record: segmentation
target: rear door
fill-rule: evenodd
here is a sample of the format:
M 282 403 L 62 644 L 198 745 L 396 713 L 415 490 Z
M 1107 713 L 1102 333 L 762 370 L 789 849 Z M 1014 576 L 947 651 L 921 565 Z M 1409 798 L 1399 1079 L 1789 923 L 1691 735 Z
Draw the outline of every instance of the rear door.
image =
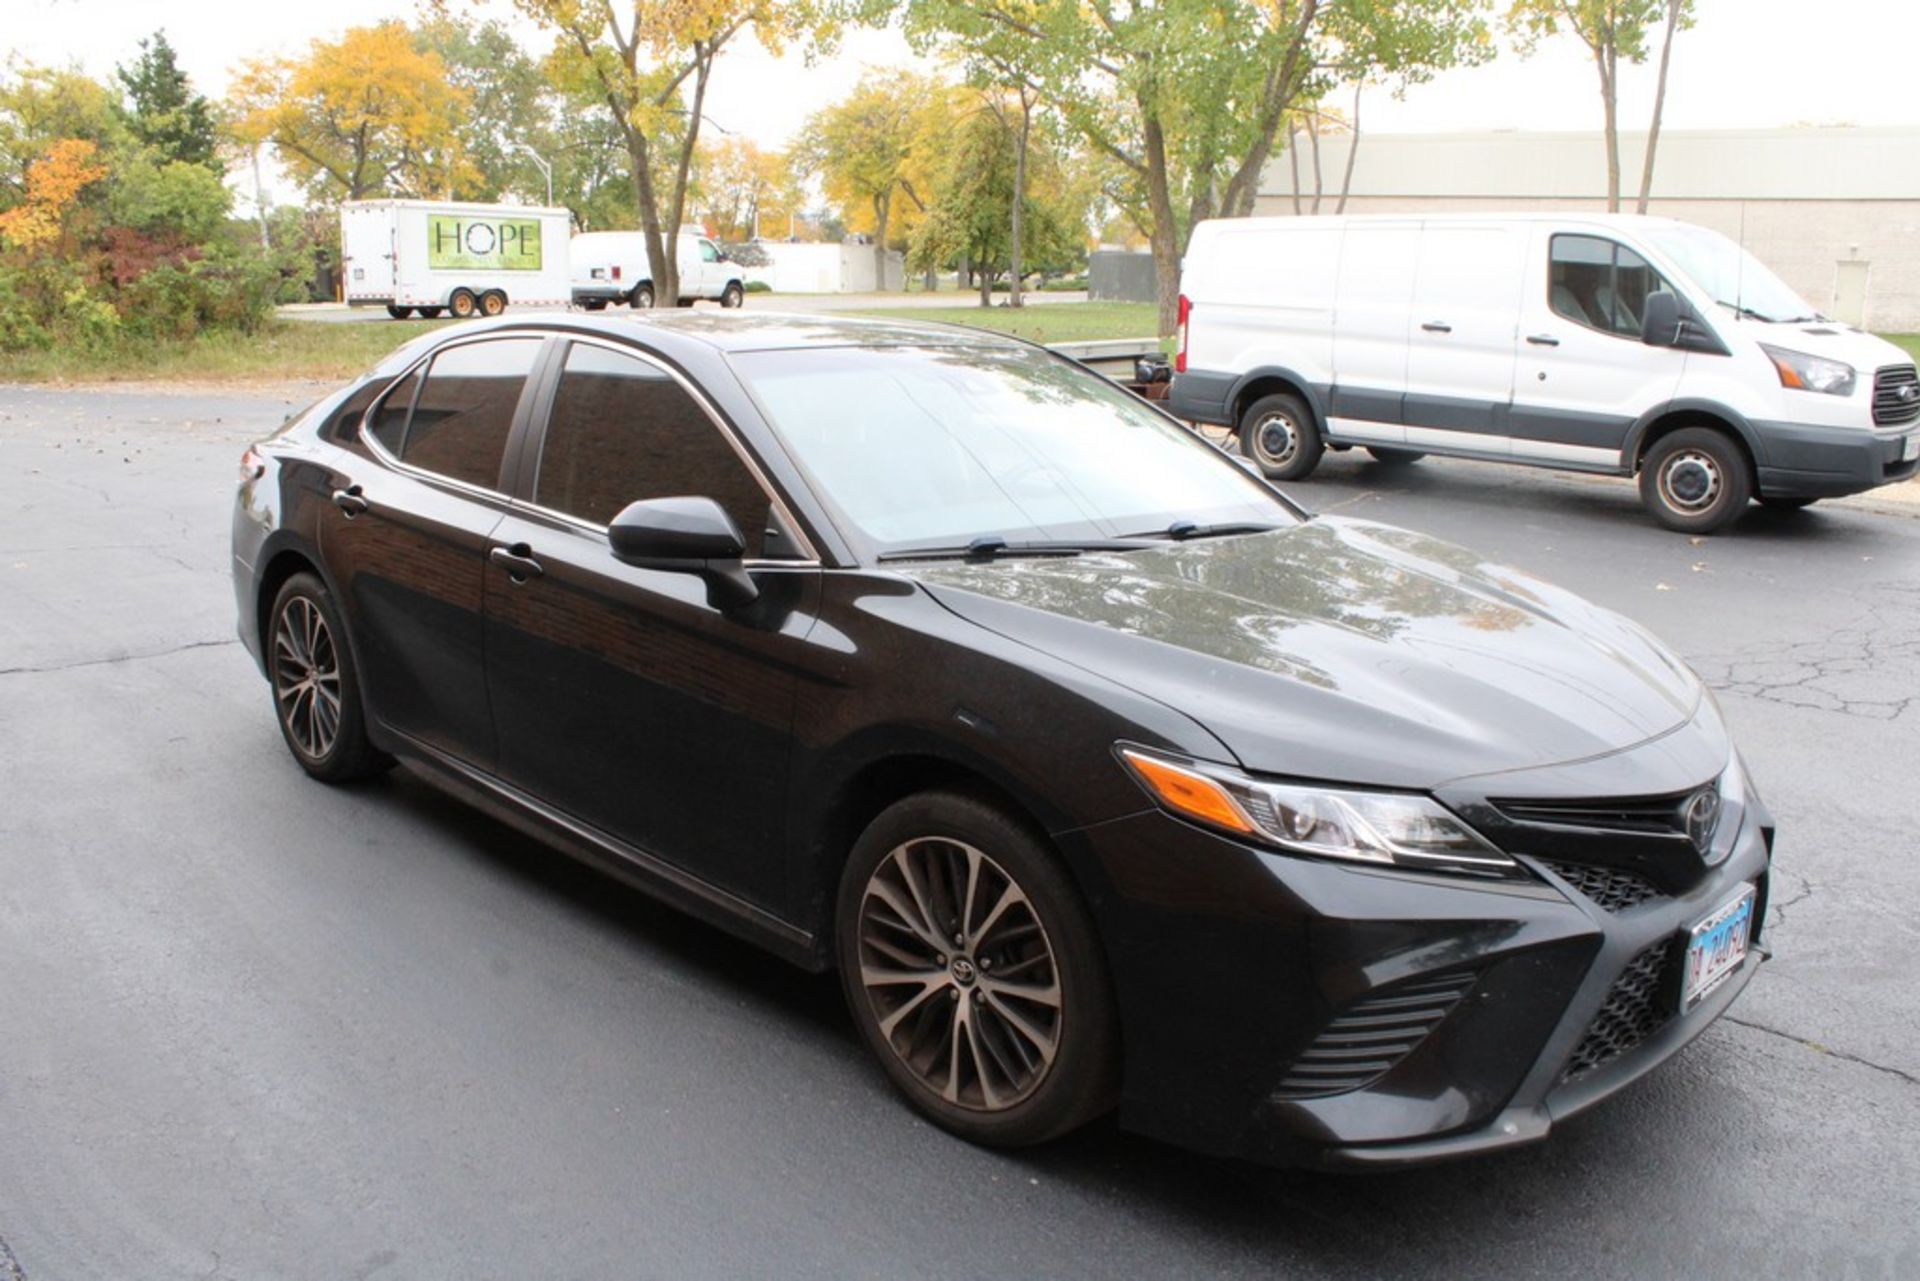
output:
M 1422 229 L 1408 327 L 1407 389 L 1404 403 L 1405 443 L 1487 454 L 1506 454 L 1505 418 L 1513 393 L 1516 359 L 1515 346 L 1527 242 L 1526 225 L 1492 222 L 1429 222 Z
M 448 345 L 398 382 L 373 408 L 360 443 L 367 450 L 330 479 L 335 491 L 318 535 L 322 555 L 346 612 L 367 704 L 381 724 L 457 757 L 484 766 L 494 754 L 483 667 L 482 595 L 488 540 L 509 506 L 500 484 L 507 443 L 516 419 L 526 412 L 527 383 L 545 340 L 525 335 Z
M 1648 346 L 1641 341 L 1641 318 L 1648 293 L 1672 287 L 1632 247 L 1603 234 L 1541 226 L 1530 254 L 1517 382 L 1509 423 L 1514 457 L 1575 467 L 1617 468 L 1629 429 L 1642 414 L 1673 397 L 1688 358 L 1680 349 Z
M 768 555 L 768 526 L 778 521 L 768 487 L 729 433 L 670 371 L 631 349 L 576 339 L 566 350 L 544 430 L 528 447 L 529 498 L 494 530 L 487 585 L 488 688 L 499 737 L 501 776 L 552 807 L 755 904 L 776 909 L 785 902 L 788 870 L 780 861 L 797 666 L 818 593 L 818 565 L 782 533 Z M 692 574 L 634 567 L 613 558 L 604 527 L 632 500 L 683 495 L 714 497 L 743 531 L 761 597 L 750 620 L 710 606 L 703 581 Z

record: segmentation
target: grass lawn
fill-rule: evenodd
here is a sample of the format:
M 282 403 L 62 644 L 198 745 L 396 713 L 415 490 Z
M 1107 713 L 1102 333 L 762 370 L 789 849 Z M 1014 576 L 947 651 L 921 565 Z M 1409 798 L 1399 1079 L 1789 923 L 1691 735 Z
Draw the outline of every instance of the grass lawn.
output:
M 870 309 L 853 314 L 890 319 L 949 323 L 989 329 L 1044 343 L 1155 337 L 1158 318 L 1154 304 L 1103 302 L 1045 304 L 1022 308 L 963 306 L 945 308 Z
M 105 381 L 281 382 L 305 380 L 342 381 L 364 371 L 404 341 L 444 322 L 396 321 L 370 323 L 328 323 L 276 320 L 256 334 L 216 333 L 183 343 L 130 343 L 106 353 L 63 350 L 0 352 L 0 382 Z
M 1889 341 L 1902 348 L 1920 362 L 1920 334 L 1895 334 L 1893 335 L 1881 335 Z

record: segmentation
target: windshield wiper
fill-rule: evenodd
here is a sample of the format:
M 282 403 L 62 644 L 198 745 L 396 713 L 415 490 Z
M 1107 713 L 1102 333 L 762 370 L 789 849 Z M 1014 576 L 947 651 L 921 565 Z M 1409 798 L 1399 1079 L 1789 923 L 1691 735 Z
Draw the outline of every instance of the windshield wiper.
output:
M 1280 529 L 1281 525 L 1268 522 L 1227 522 L 1212 524 L 1202 524 L 1189 520 L 1181 519 L 1173 522 L 1161 530 L 1149 531 L 1130 536 L 1137 538 L 1160 538 L 1182 541 L 1204 538 L 1265 533 Z
M 1725 300 L 1716 299 L 1717 304 L 1730 309 L 1740 316 L 1765 323 L 1782 323 L 1765 314 L 1745 305 Z
M 917 560 L 958 559 L 984 561 L 1005 557 L 1027 556 L 1044 557 L 1069 557 L 1092 551 L 1139 550 L 1152 545 L 1144 537 L 1011 542 L 998 535 L 982 535 L 967 543 L 902 549 L 881 553 L 877 559 L 883 562 Z

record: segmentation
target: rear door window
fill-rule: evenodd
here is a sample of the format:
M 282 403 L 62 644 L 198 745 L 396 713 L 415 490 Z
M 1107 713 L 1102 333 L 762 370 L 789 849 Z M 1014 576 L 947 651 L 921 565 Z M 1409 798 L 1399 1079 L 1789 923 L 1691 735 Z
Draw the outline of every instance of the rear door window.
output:
M 396 405 L 404 386 L 384 402 L 372 428 L 375 439 L 406 464 L 476 486 L 497 489 L 506 445 L 521 397 L 544 340 L 530 337 L 480 341 L 449 348 L 434 356 L 403 425 L 395 426 Z
M 669 373 L 638 357 L 588 343 L 574 343 L 569 350 L 544 435 L 537 472 L 535 503 L 597 525 L 607 525 L 627 504 L 644 499 L 678 496 L 711 497 L 731 516 L 744 537 L 747 557 L 761 556 L 772 503 L 766 491 L 700 404 Z

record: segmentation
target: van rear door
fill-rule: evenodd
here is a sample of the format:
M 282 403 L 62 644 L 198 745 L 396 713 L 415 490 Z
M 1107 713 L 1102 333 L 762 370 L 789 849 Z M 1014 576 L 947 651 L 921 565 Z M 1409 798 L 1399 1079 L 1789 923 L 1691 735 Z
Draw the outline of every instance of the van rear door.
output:
M 1399 442 L 1404 440 L 1403 402 L 1407 384 L 1408 326 L 1420 237 L 1419 222 L 1398 223 L 1355 222 L 1348 224 L 1342 246 L 1334 318 L 1333 363 L 1334 383 L 1330 398 L 1329 435 L 1336 440 Z
M 1504 419 L 1513 394 L 1517 330 L 1528 229 L 1524 223 L 1432 222 L 1422 228 L 1409 323 L 1405 439 L 1410 448 L 1423 445 L 1487 454 L 1508 453 Z

